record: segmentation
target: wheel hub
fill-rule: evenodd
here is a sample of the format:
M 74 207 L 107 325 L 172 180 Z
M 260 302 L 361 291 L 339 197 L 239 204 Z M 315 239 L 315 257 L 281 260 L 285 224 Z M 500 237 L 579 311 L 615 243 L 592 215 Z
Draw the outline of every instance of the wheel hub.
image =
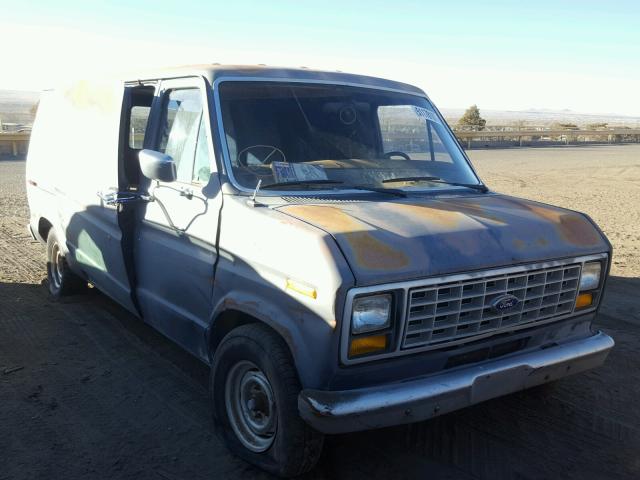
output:
M 277 423 L 277 412 L 272 388 L 265 374 L 253 363 L 246 361 L 241 361 L 232 367 L 227 377 L 225 393 L 225 404 L 230 423 L 239 440 L 249 449 L 256 452 L 266 451 L 274 441 Z

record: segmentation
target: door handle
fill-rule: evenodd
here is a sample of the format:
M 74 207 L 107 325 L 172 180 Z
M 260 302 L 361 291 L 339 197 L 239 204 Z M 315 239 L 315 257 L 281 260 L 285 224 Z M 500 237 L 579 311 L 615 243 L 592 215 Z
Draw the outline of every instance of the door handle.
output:
M 97 196 L 99 197 L 101 201 L 107 205 L 115 205 L 115 202 L 117 198 L 117 190 L 111 188 L 106 191 L 107 192 L 99 191 L 97 192 Z
M 97 194 L 101 201 L 110 206 L 115 206 L 121 204 L 141 201 L 148 202 L 153 201 L 153 197 L 135 192 L 121 192 L 114 188 L 110 188 L 105 192 L 99 191 Z

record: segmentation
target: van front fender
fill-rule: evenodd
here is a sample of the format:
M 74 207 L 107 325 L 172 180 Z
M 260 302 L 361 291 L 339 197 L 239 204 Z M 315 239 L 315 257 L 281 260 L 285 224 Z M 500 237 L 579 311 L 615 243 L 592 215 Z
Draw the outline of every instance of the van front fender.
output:
M 282 337 L 291 352 L 303 389 L 315 384 L 317 389 L 328 379 L 337 361 L 338 339 L 335 323 L 331 324 L 290 295 L 281 291 L 271 288 L 263 290 L 258 284 L 254 284 L 252 291 L 234 289 L 221 298 L 214 309 L 210 324 L 205 333 L 207 343 L 210 347 L 209 358 L 211 359 L 215 353 L 215 339 L 221 328 L 224 336 L 228 333 L 226 325 L 222 325 L 221 319 L 228 313 L 240 314 L 244 320 L 233 327 L 252 321 L 261 322 L 270 327 Z

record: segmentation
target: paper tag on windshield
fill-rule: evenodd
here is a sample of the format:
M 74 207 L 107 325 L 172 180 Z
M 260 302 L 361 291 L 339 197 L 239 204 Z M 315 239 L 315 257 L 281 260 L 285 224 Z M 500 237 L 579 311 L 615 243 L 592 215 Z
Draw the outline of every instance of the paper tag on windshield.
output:
M 413 109 L 417 116 L 420 118 L 439 124 L 441 123 L 436 113 L 425 108 L 416 106 L 413 106 Z
M 323 168 L 319 166 L 306 164 L 302 163 L 300 164 L 284 162 L 272 162 L 271 166 L 276 183 L 284 182 L 299 181 L 322 180 L 327 180 L 327 176 Z

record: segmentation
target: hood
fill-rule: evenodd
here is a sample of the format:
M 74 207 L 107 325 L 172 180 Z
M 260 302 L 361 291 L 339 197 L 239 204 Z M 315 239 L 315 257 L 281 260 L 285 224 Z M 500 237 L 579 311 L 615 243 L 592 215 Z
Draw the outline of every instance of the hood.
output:
M 609 251 L 609 243 L 585 215 L 572 211 L 513 197 L 495 194 L 471 197 L 400 199 L 396 201 L 290 205 L 279 207 L 279 211 L 321 228 L 334 238 L 345 255 L 359 285 L 370 285 L 524 263 L 536 262 Z

